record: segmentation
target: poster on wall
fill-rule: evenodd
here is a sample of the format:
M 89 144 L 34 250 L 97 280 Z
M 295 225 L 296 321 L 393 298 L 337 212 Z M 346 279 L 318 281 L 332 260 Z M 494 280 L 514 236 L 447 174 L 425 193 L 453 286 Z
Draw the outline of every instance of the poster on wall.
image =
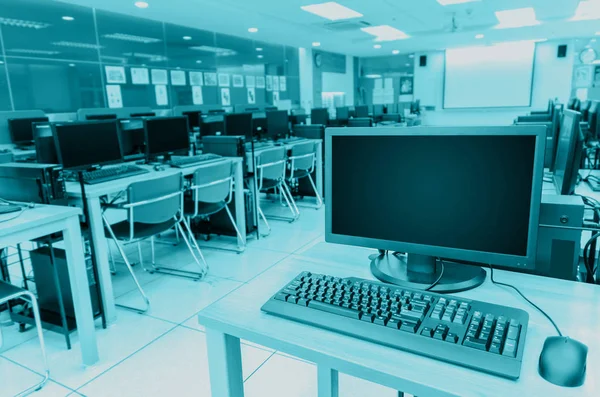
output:
M 274 91 L 273 94 L 273 104 L 274 106 L 278 106 L 279 102 L 279 93 L 278 91 Z
M 287 80 L 285 76 L 280 76 L 280 91 L 282 92 L 286 92 L 287 90 Z
M 150 84 L 149 76 L 149 72 L 147 68 L 130 68 L 132 84 L 137 85 L 145 85 Z
M 222 106 L 230 106 L 231 104 L 230 89 L 228 88 L 222 88 L 221 91 L 221 101 Z
M 217 86 L 217 74 L 215 73 L 204 72 L 204 82 L 206 86 Z
M 244 79 L 243 75 L 233 75 L 232 77 L 233 87 L 239 88 L 243 88 L 244 86 Z
M 189 74 L 190 85 L 195 86 L 202 86 L 203 84 L 203 76 L 202 72 L 194 72 L 190 71 Z
M 256 84 L 256 81 L 255 76 L 248 75 L 247 77 L 246 75 L 246 86 L 249 88 L 255 88 Z
M 155 92 L 156 104 L 159 106 L 168 106 L 168 101 L 167 86 L 165 85 L 155 85 Z
M 253 88 L 248 87 L 247 90 L 247 98 L 248 104 L 255 104 L 256 102 L 255 88 L 251 87 Z
M 202 87 L 197 85 L 193 85 L 195 86 L 192 86 L 192 94 L 193 104 L 196 105 L 202 105 L 203 103 L 203 98 Z
M 574 74 L 574 84 L 576 88 L 581 88 L 588 87 L 592 85 L 593 78 L 592 73 L 592 65 L 583 65 L 585 66 L 580 66 L 575 69 Z
M 120 85 L 106 85 L 106 90 L 108 101 L 109 108 L 122 108 L 123 106 L 122 98 L 121 89 Z
M 263 89 L 265 88 L 265 77 L 263 76 L 257 76 L 256 79 L 256 88 Z
M 178 70 L 172 70 L 170 71 L 171 77 L 171 81 L 172 85 L 177 86 L 184 86 L 187 84 L 186 79 L 186 74 L 184 71 Z
M 268 91 L 272 91 L 273 89 L 273 77 L 269 75 L 267 75 L 266 78 L 266 90 Z
M 400 77 L 400 94 L 403 95 L 413 95 L 413 77 L 409 76 L 402 76 L 404 77 Z
M 110 84 L 126 84 L 126 77 L 125 68 L 121 66 L 105 66 L 106 82 Z
M 218 83 L 220 87 L 229 87 L 230 85 L 230 78 L 229 74 L 220 73 L 219 75 L 218 73 Z
M 280 88 L 279 83 L 279 76 L 273 76 L 273 80 L 272 83 L 273 87 L 273 91 L 279 91 Z
M 157 85 L 167 85 L 168 83 L 168 75 L 166 70 L 158 69 L 152 69 L 151 72 L 152 84 Z

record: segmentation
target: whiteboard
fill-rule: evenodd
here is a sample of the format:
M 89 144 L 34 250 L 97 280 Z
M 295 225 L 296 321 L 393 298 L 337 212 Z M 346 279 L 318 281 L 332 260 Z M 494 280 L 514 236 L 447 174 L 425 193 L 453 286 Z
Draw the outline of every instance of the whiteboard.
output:
M 531 107 L 531 101 L 535 47 L 535 42 L 526 41 L 524 42 L 504 43 L 495 45 L 452 49 L 446 50 L 444 93 L 444 108 L 450 109 L 455 108 Z

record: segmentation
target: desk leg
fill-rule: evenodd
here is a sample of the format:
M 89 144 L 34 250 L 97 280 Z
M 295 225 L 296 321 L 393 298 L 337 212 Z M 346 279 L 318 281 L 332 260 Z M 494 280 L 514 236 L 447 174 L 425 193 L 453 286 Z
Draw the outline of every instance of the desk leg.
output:
M 83 250 L 81 233 L 78 216 L 70 217 L 66 222 L 66 227 L 63 231 L 64 244 L 69 276 L 77 327 L 81 348 L 82 357 L 84 365 L 94 365 L 99 359 L 91 301 L 87 268 L 84 256 Z
M 318 365 L 317 367 L 318 375 L 318 397 L 339 397 L 338 382 L 338 371 L 330 368 Z
M 246 221 L 244 189 L 243 168 L 243 162 L 238 161 L 235 166 L 234 184 L 235 206 L 235 218 L 237 227 L 242 237 L 238 236 L 238 247 L 241 249 L 245 248 L 246 244 Z
M 254 217 L 257 229 L 256 235 L 256 239 L 259 240 L 261 235 L 260 231 L 261 229 L 261 220 L 259 216 L 259 203 L 260 195 L 258 191 L 258 186 L 257 173 L 253 171 L 253 175 L 250 182 L 250 191 L 253 198 L 254 212 Z
M 241 349 L 239 338 L 208 328 L 206 330 L 206 339 L 208 354 L 209 370 L 211 389 L 211 393 L 213 397 L 244 397 L 242 366 Z
M 316 184 L 317 190 L 323 199 L 324 201 L 323 188 L 323 153 L 322 148 L 323 142 L 319 142 L 317 145 L 316 152 Z
M 91 230 L 91 234 L 94 244 L 98 275 L 99 278 L 98 283 L 101 289 L 103 301 L 103 306 L 106 319 L 108 324 L 112 323 L 116 321 L 116 311 L 111 276 L 110 267 L 108 257 L 108 245 L 105 237 L 102 216 L 102 210 L 100 204 L 99 198 L 89 198 L 87 201 L 90 219 L 88 221 Z

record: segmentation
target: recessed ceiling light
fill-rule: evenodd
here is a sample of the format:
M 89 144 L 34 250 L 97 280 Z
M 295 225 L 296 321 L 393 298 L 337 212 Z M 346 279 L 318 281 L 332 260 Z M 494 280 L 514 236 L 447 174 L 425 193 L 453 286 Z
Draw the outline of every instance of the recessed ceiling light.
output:
M 314 47 L 318 47 L 322 44 L 319 42 L 313 42 L 312 45 Z
M 258 32 L 258 28 L 252 27 L 250 28 L 248 28 L 248 32 L 253 33 L 254 33 Z
M 377 49 L 381 49 L 379 48 L 383 47 L 379 44 L 375 44 L 373 47 L 373 48 Z
M 156 43 L 161 42 L 161 40 L 156 38 L 141 36 L 127 34 L 121 33 L 112 33 L 103 35 L 104 38 L 114 39 L 118 40 L 136 42 L 145 44 Z
M 190 50 L 201 51 L 206 52 L 213 53 L 217 56 L 222 57 L 229 56 L 233 56 L 237 54 L 237 52 L 233 50 L 219 47 L 215 47 L 203 45 L 204 46 L 195 46 L 189 47 Z
M 316 15 L 333 21 L 340 20 L 362 17 L 363 15 L 353 10 L 335 2 L 326 2 L 324 3 L 302 6 L 301 9 L 308 12 Z
M 405 39 L 409 38 L 410 36 L 403 32 L 391 26 L 387 25 L 381 25 L 379 26 L 374 26 L 363 28 L 361 30 L 376 37 L 376 41 L 391 41 Z
M 196 64 L 201 64 L 202 62 L 202 60 L 196 60 Z
M 592 43 L 596 43 L 597 41 L 598 40 L 594 38 L 589 41 Z
M 70 67 L 74 67 L 77 66 L 73 63 L 70 63 L 69 66 Z
M 91 49 L 96 50 L 104 48 L 104 47 L 99 45 L 88 43 L 73 42 L 67 41 L 60 41 L 58 42 L 53 42 L 50 44 L 57 46 L 77 48 Z
M 178 66 L 177 68 L 176 66 L 176 70 L 180 70 L 182 68 Z
M 411 58 L 414 58 L 414 54 L 410 54 L 409 57 L 409 58 L 413 59 Z
M 589 0 L 585 1 L 580 1 L 574 16 L 570 19 L 574 21 L 587 20 L 591 20 L 600 19 L 600 3 L 596 0 Z
M 474 37 L 477 39 L 483 39 L 485 37 L 484 34 L 478 34 Z
M 3 65 L 4 63 L 4 62 L 0 60 L 0 65 Z
M 596 36 L 600 36 L 600 31 L 599 31 L 595 33 Z
M 530 7 L 525 8 L 515 9 L 510 10 L 500 11 L 494 12 L 499 22 L 499 24 L 495 27 L 496 29 L 517 28 L 529 26 L 539 25 L 541 23 L 537 20 L 534 8 Z
M 183 36 L 183 40 L 184 40 L 188 41 L 192 39 L 192 37 L 190 36 Z
M 257 55 L 257 58 L 262 59 L 263 57 L 263 55 L 259 55 L 261 54 Z
M 68 16 L 63 16 L 62 19 L 66 21 L 73 21 L 74 19 L 74 17 Z
M 28 49 L 27 49 L 9 49 L 6 51 L 10 52 L 23 54 L 44 55 L 56 55 L 61 53 L 57 51 L 36 50 Z
M 135 2 L 134 4 L 136 7 L 144 9 L 149 7 L 149 4 L 147 2 L 141 1 L 137 1 L 139 2 Z
M 16 19 L 0 17 L 0 25 L 4 25 L 14 27 L 31 28 L 37 30 L 46 28 L 52 25 L 41 22 L 32 21 Z
M 258 47 L 257 46 L 256 51 L 260 52 L 264 50 L 262 49 L 264 48 Z
M 405 65 L 406 67 L 410 67 L 412 65 L 410 63 L 406 63 Z
M 368 78 L 374 79 L 383 77 L 380 75 L 382 74 L 368 74 L 363 77 Z
M 396 55 L 400 53 L 400 51 L 398 50 L 394 50 L 393 49 L 392 54 Z
M 445 6 L 471 2 L 479 1 L 481 0 L 437 0 L 441 5 Z

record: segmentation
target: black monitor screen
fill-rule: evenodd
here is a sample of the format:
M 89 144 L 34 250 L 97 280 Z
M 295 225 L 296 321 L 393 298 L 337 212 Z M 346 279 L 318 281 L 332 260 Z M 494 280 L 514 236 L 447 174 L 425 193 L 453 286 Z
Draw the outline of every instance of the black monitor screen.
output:
M 253 116 L 252 113 L 241 113 L 237 114 L 228 114 L 224 117 L 225 131 L 225 135 L 234 136 L 244 136 L 247 138 L 251 139 L 252 137 Z
M 47 122 L 50 120 L 46 117 L 39 117 L 35 118 L 30 118 L 8 119 L 8 126 L 12 142 L 16 144 L 29 143 L 34 140 L 33 135 L 33 123 L 42 122 Z
M 373 116 L 380 116 L 384 114 L 384 106 L 381 104 L 376 104 L 374 105 L 373 106 Z
M 199 128 L 200 126 L 201 111 L 192 111 L 188 112 L 183 112 L 182 115 L 187 116 L 188 120 L 188 126 L 190 131 L 194 129 L 195 128 Z
M 186 117 L 181 116 L 179 117 L 149 118 L 144 120 L 145 124 L 146 142 L 146 152 L 148 157 L 174 153 L 175 152 L 188 152 L 190 144 L 188 128 L 188 121 Z
M 600 119 L 599 121 L 600 113 L 600 101 L 594 101 L 590 107 L 589 112 L 589 128 L 591 133 L 593 137 L 598 138 L 599 133 Z
M 557 191 L 562 195 L 568 195 L 573 194 L 575 188 L 581 155 L 583 150 L 583 137 L 579 125 L 581 117 L 580 113 L 570 110 L 564 112 L 557 144 L 557 151 L 555 160 L 554 181 Z
M 147 112 L 145 113 L 132 113 L 131 112 L 130 117 L 136 118 L 143 117 L 153 117 L 157 115 L 153 112 Z
M 95 122 L 58 123 L 54 125 L 53 133 L 59 161 L 65 169 L 74 168 L 85 168 L 95 165 L 101 165 L 122 162 L 122 153 L 119 139 L 118 126 L 116 121 L 98 121 Z
M 356 106 L 355 108 L 355 112 L 354 116 L 358 118 L 362 118 L 369 117 L 369 110 L 367 105 L 364 105 L 360 106 Z
M 97 114 L 95 115 L 86 115 L 86 120 L 115 120 L 117 119 L 117 115 L 115 114 Z
M 267 127 L 267 131 L 270 138 L 275 139 L 286 136 L 289 132 L 289 116 L 287 110 L 282 110 L 280 111 L 270 111 L 266 113 Z
M 332 136 L 331 201 L 331 232 L 335 234 L 439 247 L 521 256 L 527 256 L 530 215 L 533 196 L 533 180 L 537 142 L 535 135 L 455 135 L 391 136 Z
M 336 119 L 339 120 L 348 120 L 349 118 L 349 108 L 347 107 L 338 107 L 336 110 Z
M 317 124 L 326 125 L 328 124 L 329 116 L 328 109 L 324 108 L 316 108 L 311 110 L 311 124 Z

